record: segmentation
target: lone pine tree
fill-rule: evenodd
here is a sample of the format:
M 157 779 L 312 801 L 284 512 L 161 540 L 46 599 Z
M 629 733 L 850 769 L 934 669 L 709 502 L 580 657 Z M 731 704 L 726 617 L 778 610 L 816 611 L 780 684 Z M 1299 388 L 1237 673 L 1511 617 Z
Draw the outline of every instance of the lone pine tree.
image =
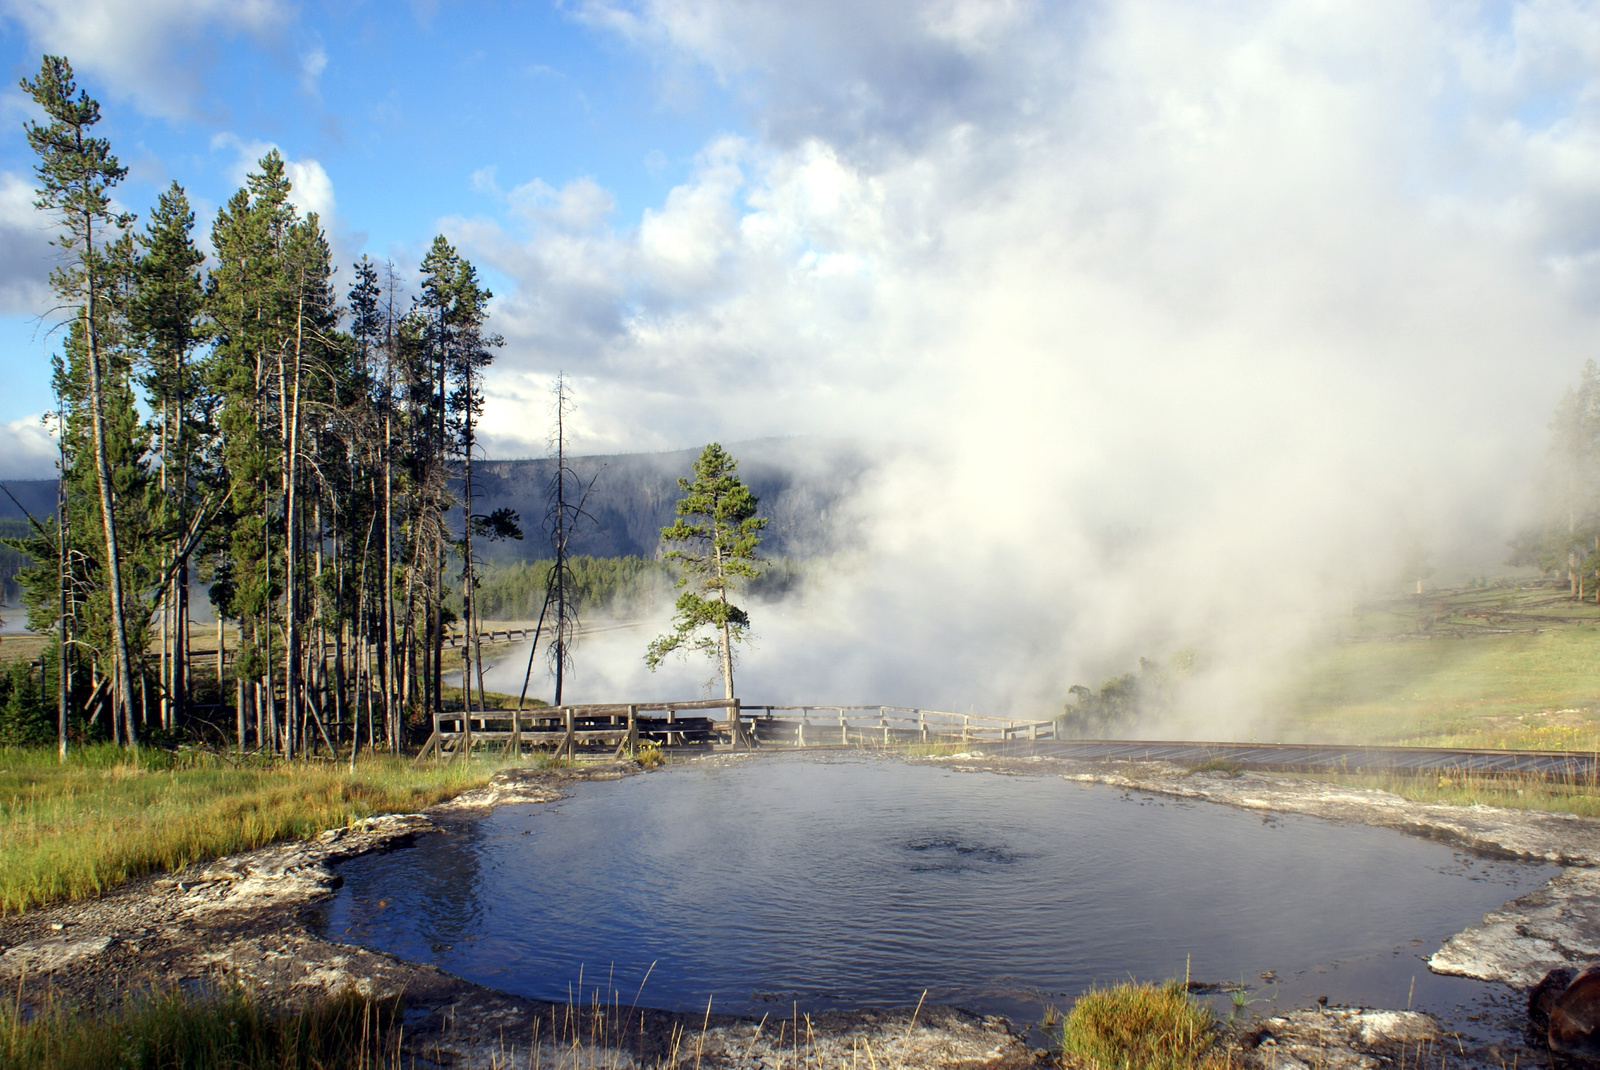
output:
M 137 738 L 131 698 L 132 674 L 122 571 L 123 559 L 113 501 L 113 479 L 107 441 L 107 369 L 101 347 L 109 289 L 118 275 L 114 259 L 105 248 L 132 224 L 131 216 L 114 211 L 109 191 L 127 175 L 105 141 L 89 133 L 101 118 L 98 102 L 77 90 L 71 66 L 64 57 L 44 56 L 37 79 L 19 84 L 46 114 L 49 123 L 26 122 L 27 139 L 39 158 L 36 207 L 54 216 L 60 228 L 54 242 L 66 258 L 51 274 L 51 283 L 62 303 L 74 312 L 73 328 L 82 347 L 87 381 L 87 404 L 105 557 L 105 587 L 108 592 L 115 666 L 113 692 L 130 744 Z
M 733 643 L 743 641 L 750 627 L 748 613 L 730 601 L 729 594 L 739 580 L 758 577 L 756 550 L 767 519 L 757 516 L 758 500 L 736 475 L 737 461 L 719 443 L 708 444 L 694 464 L 694 480 L 679 479 L 679 488 L 686 493 L 676 504 L 677 522 L 662 529 L 661 539 L 676 546 L 662 555 L 681 569 L 677 587 L 686 588 L 676 601 L 672 630 L 654 640 L 647 649 L 646 662 L 654 671 L 669 653 L 697 651 L 716 658 L 724 686 L 724 698 L 733 699 Z

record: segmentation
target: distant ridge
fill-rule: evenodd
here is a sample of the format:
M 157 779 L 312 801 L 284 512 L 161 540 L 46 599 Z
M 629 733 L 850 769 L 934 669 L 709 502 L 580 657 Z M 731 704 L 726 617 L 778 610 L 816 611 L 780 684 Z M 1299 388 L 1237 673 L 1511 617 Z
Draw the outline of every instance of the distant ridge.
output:
M 760 501 L 760 514 L 769 518 L 761 549 L 765 556 L 812 556 L 829 552 L 838 536 L 833 515 L 840 500 L 851 494 L 871 465 L 870 455 L 860 444 L 840 440 L 800 437 L 759 439 L 724 444 L 739 461 L 738 473 Z M 570 457 L 569 465 L 585 483 L 595 480 L 585 508 L 594 519 L 581 525 L 570 544 L 572 552 L 597 556 L 654 555 L 661 527 L 672 523 L 680 477 L 689 477 L 700 448 L 665 452 Z M 509 507 L 521 515 L 525 541 L 493 545 L 487 552 L 490 559 L 517 560 L 549 556 L 549 539 L 541 527 L 546 510 L 545 491 L 555 472 L 554 458 L 486 461 L 475 465 L 475 511 Z
M 760 514 L 770 519 L 761 544 L 765 556 L 812 556 L 829 552 L 838 538 L 834 514 L 838 503 L 852 493 L 873 462 L 870 453 L 858 443 L 832 439 L 796 437 L 759 439 L 724 444 L 739 461 L 738 473 L 760 501 Z M 671 522 L 679 493 L 677 478 L 690 476 L 699 448 L 664 452 L 569 457 L 569 463 L 585 484 L 596 479 L 585 509 L 594 519 L 581 524 L 570 545 L 573 553 L 599 556 L 654 555 L 660 529 Z M 530 560 L 549 556 L 549 539 L 543 528 L 546 489 L 554 473 L 555 461 L 550 458 L 481 461 L 475 464 L 475 513 L 510 507 L 520 513 L 525 540 L 489 545 L 486 556 L 493 560 Z M 55 514 L 56 480 L 50 479 L 0 481 L 38 520 Z M 0 493 L 0 518 L 22 518 L 25 514 L 6 496 Z
M 57 481 L 53 479 L 16 479 L 12 480 L 0 480 L 1 484 L 21 503 L 23 510 L 5 494 L 0 494 L 0 518 L 14 518 L 21 519 L 25 517 L 24 509 L 40 520 L 55 514 L 57 499 Z

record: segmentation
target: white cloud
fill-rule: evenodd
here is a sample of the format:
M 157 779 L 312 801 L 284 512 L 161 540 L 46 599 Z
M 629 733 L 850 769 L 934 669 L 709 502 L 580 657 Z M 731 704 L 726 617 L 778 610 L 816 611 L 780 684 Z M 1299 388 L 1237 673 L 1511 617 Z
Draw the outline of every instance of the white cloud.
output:
M 55 262 L 54 251 L 49 244 L 52 234 L 49 220 L 34 207 L 35 191 L 31 182 L 11 172 L 0 172 L 0 314 L 39 314 L 49 306 L 48 275 Z
M 53 477 L 57 455 L 57 448 L 53 428 L 44 426 L 40 413 L 0 424 L 0 479 L 32 479 Z
M 321 44 L 317 44 L 301 55 L 300 61 L 302 90 L 315 94 L 320 83 L 320 79 L 328 64 L 330 58 Z
M 1404 541 L 1421 531 L 1438 556 L 1496 561 L 1499 540 L 1517 520 L 1551 405 L 1593 350 L 1600 290 L 1600 65 L 1589 62 L 1594 10 L 1535 0 L 1491 24 L 1469 9 L 1394 2 L 1245 4 L 1126 0 L 1088 10 L 1004 3 L 782 4 L 651 0 L 586 6 L 583 14 L 670 64 L 697 66 L 747 94 L 763 136 L 709 142 L 691 175 L 629 229 L 555 211 L 559 192 L 539 182 L 511 222 L 449 221 L 466 250 L 517 281 L 495 310 L 509 341 L 487 419 L 502 441 L 538 453 L 544 431 L 536 386 L 558 367 L 581 376 L 580 404 L 595 447 L 678 445 L 798 431 L 876 437 L 911 443 L 854 504 L 859 565 L 774 627 L 755 676 L 772 698 L 975 704 L 1049 714 L 1072 682 L 1090 682 L 1188 642 L 1205 646 L 1212 666 L 1192 711 L 1208 733 L 1255 732 L 1262 681 L 1331 603 L 1388 578 Z
M 213 135 L 212 149 L 229 148 L 236 152 L 231 174 L 233 181 L 242 186 L 248 175 L 257 169 L 260 160 L 273 150 L 279 151 L 285 162 L 285 173 L 291 184 L 290 202 L 303 213 L 317 212 L 326 228 L 333 225 L 337 215 L 337 205 L 332 181 L 320 162 L 313 158 L 291 159 L 274 143 L 255 140 L 245 141 L 230 133 Z
M 39 50 L 69 56 L 78 70 L 94 73 L 116 94 L 129 96 L 145 112 L 165 116 L 189 115 L 199 110 L 203 72 L 213 61 L 217 38 L 243 34 L 262 39 L 274 38 L 293 18 L 292 8 L 278 0 L 0 0 L 0 14 L 22 27 Z

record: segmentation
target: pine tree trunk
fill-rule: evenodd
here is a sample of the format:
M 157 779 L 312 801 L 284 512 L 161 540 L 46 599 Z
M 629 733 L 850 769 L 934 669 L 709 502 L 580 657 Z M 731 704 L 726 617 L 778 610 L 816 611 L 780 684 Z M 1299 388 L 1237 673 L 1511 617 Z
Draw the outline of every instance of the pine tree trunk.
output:
M 58 605 L 58 680 L 57 717 L 59 762 L 65 763 L 67 759 L 68 735 L 68 714 L 71 686 L 70 663 L 70 648 L 68 639 L 69 576 L 66 535 L 68 522 L 66 484 L 65 435 L 63 426 L 57 443 L 61 460 L 57 499 Z
M 293 363 L 292 398 L 285 428 L 287 453 L 284 470 L 285 518 L 285 692 L 286 756 L 292 758 L 297 743 L 293 727 L 302 707 L 304 683 L 298 676 L 301 638 L 299 627 L 301 607 L 297 585 L 297 570 L 299 553 L 298 462 L 301 390 L 301 355 L 303 320 L 303 296 L 297 306 L 295 349 Z
M 384 532 L 384 548 L 381 595 L 383 643 L 381 658 L 384 690 L 383 702 L 386 731 L 392 735 L 399 698 L 398 682 L 395 676 L 394 650 L 396 638 L 393 602 L 393 542 L 391 428 L 390 406 L 392 402 L 392 384 L 385 399 L 383 469 L 384 488 L 383 497 Z
M 94 324 L 95 308 L 95 280 L 92 272 L 88 272 L 88 291 L 84 309 L 94 450 L 106 553 L 107 583 L 111 607 L 116 672 L 113 686 L 129 746 L 136 750 L 138 738 L 133 711 L 131 688 L 133 678 L 126 623 L 120 549 L 116 526 L 109 455 L 106 440 L 105 416 L 97 330 Z M 92 251 L 92 243 L 85 244 Z

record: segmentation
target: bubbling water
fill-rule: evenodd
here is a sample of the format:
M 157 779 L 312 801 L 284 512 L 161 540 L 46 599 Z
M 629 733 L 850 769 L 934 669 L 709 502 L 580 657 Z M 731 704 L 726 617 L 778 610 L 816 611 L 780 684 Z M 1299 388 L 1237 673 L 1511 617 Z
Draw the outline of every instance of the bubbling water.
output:
M 571 798 L 545 805 L 505 806 L 459 830 L 428 835 L 410 849 L 346 862 L 343 886 L 319 919 L 324 934 L 436 965 L 475 982 L 535 998 L 566 1000 L 583 980 L 661 1008 L 750 1012 L 911 1004 L 920 998 L 1031 1018 L 1097 984 L 1176 977 L 1241 984 L 1257 998 L 1295 1005 L 1322 996 L 1356 1004 L 1443 1009 L 1476 999 L 1484 985 L 1430 974 L 1423 961 L 1446 937 L 1551 876 L 1554 868 L 1488 861 L 1393 832 L 1158 798 L 1051 778 L 959 773 L 940 766 L 874 758 L 786 756 L 704 761 L 619 781 L 579 783 Z

